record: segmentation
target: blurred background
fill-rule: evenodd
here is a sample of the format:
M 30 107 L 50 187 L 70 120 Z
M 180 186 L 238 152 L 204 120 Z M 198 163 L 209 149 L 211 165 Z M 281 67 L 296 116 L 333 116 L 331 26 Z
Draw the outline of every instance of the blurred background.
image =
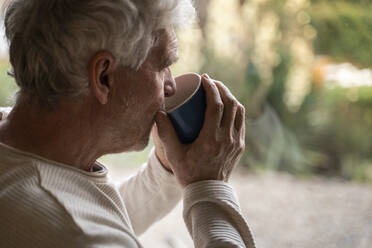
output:
M 226 84 L 247 110 L 247 149 L 232 179 L 244 213 L 256 237 L 258 247 L 371 247 L 372 239 L 372 37 L 372 0 L 195 0 L 199 20 L 190 28 L 178 31 L 180 60 L 173 68 L 174 76 L 190 71 L 205 73 Z M 182 221 L 182 205 L 178 204 L 176 209 L 141 237 L 145 247 L 192 247 L 192 242 Z M 105 156 L 100 161 L 108 165 L 113 180 L 122 180 L 134 173 L 141 164 L 147 161 L 147 155 L 153 146 L 151 142 L 143 152 Z M 12 106 L 16 84 L 5 74 L 9 67 L 6 42 L 2 41 L 0 45 L 0 106 Z

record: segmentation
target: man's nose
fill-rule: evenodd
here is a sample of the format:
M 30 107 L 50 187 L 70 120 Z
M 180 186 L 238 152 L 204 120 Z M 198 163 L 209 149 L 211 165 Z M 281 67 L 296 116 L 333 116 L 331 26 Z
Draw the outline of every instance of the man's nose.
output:
M 170 69 L 168 68 L 167 67 L 166 74 L 164 80 L 164 93 L 165 97 L 169 97 L 173 96 L 176 92 L 176 83 L 174 79 Z

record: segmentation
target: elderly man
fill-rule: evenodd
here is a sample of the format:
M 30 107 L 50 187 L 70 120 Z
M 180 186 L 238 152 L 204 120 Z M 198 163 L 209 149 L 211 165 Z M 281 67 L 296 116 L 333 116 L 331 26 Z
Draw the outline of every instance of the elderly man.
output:
M 189 0 L 80 0 L 12 0 L 5 8 L 5 28 L 10 47 L 10 58 L 16 83 L 21 88 L 16 97 L 16 103 L 10 114 L 4 113 L 0 126 L 0 247 L 106 247 L 142 247 L 136 237 L 169 212 L 182 197 L 184 205 L 184 220 L 196 247 L 254 247 L 252 236 L 228 181 L 231 171 L 239 160 L 244 149 L 245 118 L 243 108 L 224 85 L 204 75 L 202 82 L 206 90 L 207 106 L 204 127 L 194 144 L 184 145 L 179 142 L 169 119 L 163 111 L 164 98 L 171 96 L 177 91 L 169 66 L 177 60 L 177 41 L 173 29 L 192 20 L 195 12 Z M 107 169 L 96 160 L 106 154 L 141 150 L 147 146 L 151 129 L 154 134 L 155 144 L 148 161 L 136 175 L 120 184 L 110 182 Z

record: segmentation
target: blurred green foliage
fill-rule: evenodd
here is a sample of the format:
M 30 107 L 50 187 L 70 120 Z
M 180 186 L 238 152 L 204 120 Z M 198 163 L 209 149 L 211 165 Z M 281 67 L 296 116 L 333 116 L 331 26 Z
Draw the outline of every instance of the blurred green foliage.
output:
M 318 37 L 315 41 L 314 46 L 316 53 L 321 54 L 326 54 L 330 56 L 335 60 L 352 62 L 362 67 L 372 67 L 372 51 L 371 47 L 372 43 L 372 4 L 368 1 L 345 1 L 340 0 L 336 1 L 313 1 L 317 3 L 312 5 L 309 12 L 312 18 L 312 24 L 316 29 L 318 33 Z
M 346 88 L 337 87 L 333 88 L 312 84 L 312 88 L 304 100 L 299 110 L 295 112 L 289 111 L 284 103 L 285 85 L 287 79 L 291 58 L 285 47 L 278 46 L 279 51 L 282 61 L 273 71 L 275 81 L 268 95 L 268 100 L 278 112 L 285 127 L 295 134 L 299 142 L 305 161 L 303 171 L 326 175 L 335 175 L 354 180 L 372 182 L 372 87 Z M 369 1 L 314 1 L 308 10 L 311 17 L 311 23 L 317 32 L 317 37 L 314 41 L 314 53 L 328 56 L 335 62 L 350 62 L 360 67 L 372 67 L 372 19 L 372 7 Z M 283 169 L 293 173 L 292 165 Z
M 355 179 L 363 181 L 372 181 L 372 156 L 371 152 L 372 144 L 372 87 L 351 88 L 353 89 L 338 88 L 323 90 L 313 89 L 306 99 L 300 110 L 296 113 L 287 112 L 281 115 L 283 122 L 296 136 L 302 146 L 304 155 L 306 159 L 309 163 L 311 172 L 324 175 L 334 175 L 341 176 L 348 179 Z

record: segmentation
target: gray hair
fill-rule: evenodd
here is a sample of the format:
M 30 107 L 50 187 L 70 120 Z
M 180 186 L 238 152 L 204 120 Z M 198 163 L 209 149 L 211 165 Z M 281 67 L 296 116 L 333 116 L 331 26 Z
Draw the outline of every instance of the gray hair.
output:
M 87 67 L 90 60 L 95 53 L 101 50 L 106 50 L 111 52 L 120 65 L 129 67 L 137 71 L 146 58 L 154 42 L 154 34 L 157 30 L 168 27 L 177 27 L 187 25 L 193 21 L 195 14 L 195 10 L 190 0 L 10 0 L 3 7 L 6 38 L 9 44 L 9 53 L 15 79 L 21 91 L 29 92 L 43 103 L 50 105 L 61 97 L 69 96 L 73 97 L 88 92 L 89 88 Z

